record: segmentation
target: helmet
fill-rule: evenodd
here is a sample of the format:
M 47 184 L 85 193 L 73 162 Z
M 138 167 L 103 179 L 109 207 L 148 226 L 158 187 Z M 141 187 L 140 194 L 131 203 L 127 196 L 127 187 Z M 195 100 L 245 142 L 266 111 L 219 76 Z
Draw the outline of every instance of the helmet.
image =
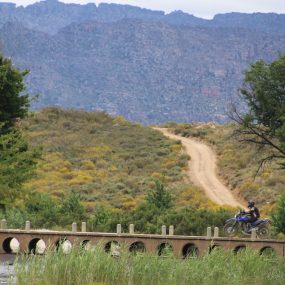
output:
M 250 208 L 254 207 L 255 203 L 255 202 L 251 200 L 249 201 L 248 202 L 248 208 Z

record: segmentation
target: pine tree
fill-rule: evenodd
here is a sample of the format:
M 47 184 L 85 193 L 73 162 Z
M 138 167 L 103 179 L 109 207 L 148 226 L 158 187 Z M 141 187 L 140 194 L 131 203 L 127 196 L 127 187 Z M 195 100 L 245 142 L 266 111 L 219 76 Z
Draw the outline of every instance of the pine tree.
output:
M 146 199 L 148 204 L 153 205 L 158 208 L 161 209 L 167 209 L 172 207 L 172 198 L 169 192 L 165 190 L 164 186 L 160 181 L 156 181 L 156 186 L 154 190 L 149 192 Z
M 29 103 L 29 95 L 23 95 L 22 93 L 25 89 L 24 76 L 28 74 L 28 70 L 20 71 L 14 67 L 10 59 L 4 58 L 0 53 L 0 132 L 5 132 L 15 125 L 16 119 L 25 117 L 28 111 Z

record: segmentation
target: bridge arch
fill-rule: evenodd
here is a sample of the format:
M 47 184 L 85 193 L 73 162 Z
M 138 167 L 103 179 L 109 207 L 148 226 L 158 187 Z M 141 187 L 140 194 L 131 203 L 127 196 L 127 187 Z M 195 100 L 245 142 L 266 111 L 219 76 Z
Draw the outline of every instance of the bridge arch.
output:
M 209 254 L 210 253 L 214 250 L 218 250 L 222 248 L 223 247 L 219 244 L 211 244 L 208 249 Z
M 92 246 L 92 245 L 91 241 L 86 239 L 86 240 L 81 241 L 80 244 L 81 248 L 83 249 L 87 249 L 87 250 L 91 248 Z
M 269 246 L 267 246 L 263 247 L 260 251 L 260 255 L 272 255 L 276 254 L 276 253 L 275 249 Z
M 29 242 L 28 247 L 29 253 L 36 254 L 42 254 L 44 253 L 46 249 L 46 245 L 45 241 L 39 238 L 35 238 L 33 239 Z
M 172 244 L 171 244 L 167 242 L 162 242 L 164 243 L 160 243 L 157 247 L 157 254 L 160 256 L 166 255 L 170 253 L 173 253 L 173 248 Z
M 112 253 L 112 251 L 118 249 L 120 246 L 119 242 L 115 240 L 110 240 L 112 241 L 107 242 L 104 247 L 105 252 L 108 253 Z
M 136 253 L 142 253 L 146 252 L 146 248 L 144 243 L 140 241 L 135 241 L 137 242 L 134 242 L 130 245 L 129 250 L 130 252 L 135 254 Z
M 197 246 L 193 243 L 188 243 L 184 245 L 182 249 L 182 257 L 185 258 L 194 258 L 199 256 L 199 250 Z
M 61 249 L 63 252 L 64 253 L 68 253 L 70 252 L 72 248 L 72 244 L 71 241 L 66 238 L 59 238 L 61 239 L 57 240 L 55 246 L 56 244 L 56 249 L 57 251 Z
M 3 240 L 2 246 L 3 250 L 7 253 L 18 253 L 20 250 L 20 242 L 14 237 L 9 237 Z
M 240 253 L 245 250 L 246 250 L 246 245 L 242 244 L 237 246 L 236 246 L 233 251 L 235 254 Z

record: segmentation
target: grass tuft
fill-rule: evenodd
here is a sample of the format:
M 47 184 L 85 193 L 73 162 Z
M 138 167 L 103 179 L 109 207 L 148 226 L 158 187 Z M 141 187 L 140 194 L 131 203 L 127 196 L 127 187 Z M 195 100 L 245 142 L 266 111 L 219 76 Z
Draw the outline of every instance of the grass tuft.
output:
M 201 284 L 229 284 L 233 285 L 246 284 L 264 284 L 268 285 L 272 284 L 276 285 L 285 283 L 285 264 L 283 259 L 273 255 L 260 256 L 257 252 L 247 249 L 237 254 L 219 249 L 210 251 L 211 253 L 199 258 L 195 258 L 180 260 L 168 254 L 166 258 L 146 253 L 133 255 L 126 250 L 121 251 L 120 257 L 113 257 L 109 254 L 105 253 L 102 247 L 98 246 L 90 250 L 86 250 L 78 248 L 72 250 L 70 254 L 65 254 L 61 251 L 50 251 L 44 256 L 25 256 L 18 259 L 15 264 L 15 271 L 17 279 L 17 284 L 46 285 L 76 285 L 80 284 L 91 285 L 104 285 L 102 284 L 115 285 L 146 285 Z

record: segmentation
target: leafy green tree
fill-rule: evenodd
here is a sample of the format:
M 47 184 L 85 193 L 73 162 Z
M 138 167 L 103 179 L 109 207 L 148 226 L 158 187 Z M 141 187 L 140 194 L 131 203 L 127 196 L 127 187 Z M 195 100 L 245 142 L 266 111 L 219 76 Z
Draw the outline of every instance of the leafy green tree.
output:
M 56 225 L 57 225 L 59 218 L 59 208 L 57 204 L 55 202 L 48 194 L 42 193 L 35 193 L 31 195 L 30 195 L 28 199 L 26 200 L 25 204 L 28 217 L 34 227 L 48 228 L 48 229 Z
M 218 227 L 222 228 L 224 224 L 225 220 L 232 216 L 233 214 L 232 212 L 221 208 L 217 210 L 199 209 L 189 207 L 176 211 L 173 210 L 161 216 L 159 220 L 159 224 L 174 225 L 175 227 L 175 233 L 183 235 L 205 235 L 207 227 Z
M 28 70 L 20 71 L 14 67 L 10 59 L 7 59 L 0 55 L 0 207 L 4 208 L 14 202 L 16 198 L 21 198 L 23 193 L 22 188 L 23 183 L 30 179 L 35 168 L 36 162 L 39 156 L 39 152 L 30 148 L 19 130 L 15 125 L 17 119 L 25 117 L 27 115 L 29 104 L 29 100 L 28 95 L 24 95 L 21 93 L 25 90 L 24 77 L 28 72 Z
M 135 226 L 136 231 L 144 233 L 159 233 L 161 230 L 161 226 L 162 224 L 158 222 L 161 215 L 163 215 L 165 211 L 165 209 L 161 209 L 157 207 L 153 204 L 146 203 L 142 203 L 138 208 L 133 211 L 132 211 L 127 215 L 123 216 L 125 217 L 125 221 L 122 221 L 122 224 L 128 224 L 132 223 L 136 225 Z
M 86 212 L 84 207 L 81 203 L 80 197 L 77 193 L 73 192 L 72 192 L 68 195 L 62 200 L 61 206 L 59 210 L 60 215 L 59 222 L 62 226 L 66 226 L 72 223 L 73 222 L 78 222 L 85 221 L 86 219 Z
M 14 207 L 9 207 L 7 208 L 1 212 L 1 219 L 6 219 L 9 228 L 13 228 L 20 229 L 24 227 L 25 226 L 25 222 L 28 219 L 26 213 L 24 209 L 22 209 Z
M 112 215 L 111 211 L 107 208 L 101 205 L 97 205 L 92 215 L 89 219 L 89 224 L 91 224 L 91 230 L 94 231 L 104 231 L 109 230 L 110 227 L 109 224 L 112 220 Z
M 234 107 L 231 116 L 240 126 L 236 132 L 236 133 L 241 139 L 241 141 L 252 143 L 259 145 L 262 149 L 266 147 L 270 151 L 268 155 L 261 160 L 261 165 L 265 162 L 277 158 L 285 159 L 285 54 L 277 60 L 269 64 L 261 60 L 252 65 L 250 69 L 245 72 L 244 85 L 240 90 L 243 97 L 247 103 L 249 108 L 248 112 L 241 115 Z
M 148 204 L 153 205 L 159 209 L 167 209 L 172 207 L 173 206 L 171 194 L 165 189 L 163 184 L 159 181 L 156 181 L 156 185 L 154 190 L 153 191 L 149 191 L 147 196 L 146 199 L 146 200 Z
M 22 184 L 32 177 L 36 164 L 36 162 L 39 156 L 39 152 L 29 148 L 28 144 L 23 138 L 21 133 L 17 130 L 13 130 L 8 133 L 0 135 L 0 205 L 2 208 L 13 203 L 16 200 L 14 199 L 23 197 Z
M 277 202 L 274 214 L 272 215 L 274 225 L 277 231 L 282 233 L 285 234 L 285 190 L 280 196 Z
M 13 126 L 17 118 L 22 118 L 27 115 L 29 104 L 29 99 L 28 95 L 23 95 L 22 93 L 25 89 L 24 76 L 28 74 L 28 70 L 20 71 L 14 67 L 10 59 L 4 58 L 0 53 L 0 116 L 1 132 L 5 132 L 8 129 Z

